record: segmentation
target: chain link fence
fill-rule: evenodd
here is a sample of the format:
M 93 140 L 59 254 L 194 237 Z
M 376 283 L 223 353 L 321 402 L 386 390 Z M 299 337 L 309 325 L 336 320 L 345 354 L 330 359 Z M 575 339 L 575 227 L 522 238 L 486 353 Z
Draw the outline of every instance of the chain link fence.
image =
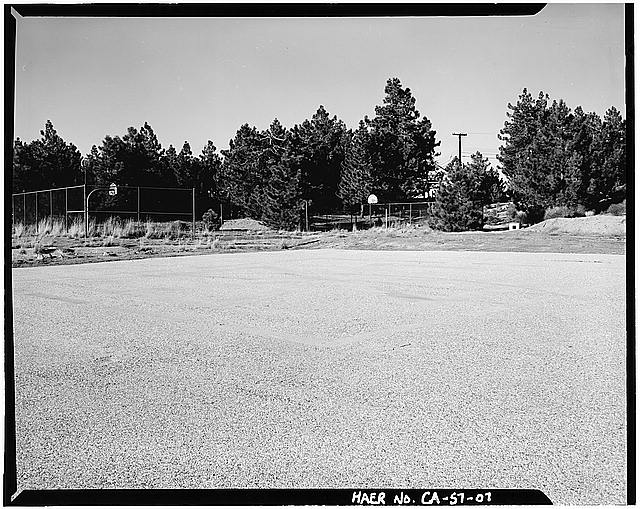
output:
M 312 231 L 327 231 L 335 229 L 367 229 L 373 227 L 395 227 L 423 222 L 427 220 L 434 205 L 433 199 L 425 201 L 384 203 L 358 205 L 346 208 L 344 210 L 324 213 L 314 210 L 310 207 L 308 212 L 309 220 L 308 229 Z
M 79 185 L 18 193 L 12 194 L 12 226 L 20 225 L 24 227 L 37 226 L 42 221 L 57 222 L 63 225 L 64 231 L 68 231 L 71 225 L 81 223 L 87 236 L 90 221 L 99 224 L 108 220 L 118 219 L 123 221 L 130 220 L 137 223 L 179 221 L 190 227 L 195 234 L 196 220 L 196 201 L 195 190 L 191 188 L 174 188 L 131 186 L 91 186 Z

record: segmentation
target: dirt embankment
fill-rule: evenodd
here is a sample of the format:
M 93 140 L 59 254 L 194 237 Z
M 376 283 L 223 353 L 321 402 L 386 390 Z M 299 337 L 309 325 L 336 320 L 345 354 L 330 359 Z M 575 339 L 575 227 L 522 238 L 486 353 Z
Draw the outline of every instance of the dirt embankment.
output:
M 234 230 L 259 231 L 269 231 L 271 230 L 268 226 L 261 222 L 253 219 L 247 218 L 239 219 L 226 220 L 223 224 L 220 229 L 221 231 Z
M 552 234 L 557 233 L 576 235 L 592 236 L 615 237 L 622 237 L 626 236 L 626 216 L 596 215 L 597 216 L 570 218 L 553 218 L 534 225 L 526 229 L 526 231 L 541 232 Z

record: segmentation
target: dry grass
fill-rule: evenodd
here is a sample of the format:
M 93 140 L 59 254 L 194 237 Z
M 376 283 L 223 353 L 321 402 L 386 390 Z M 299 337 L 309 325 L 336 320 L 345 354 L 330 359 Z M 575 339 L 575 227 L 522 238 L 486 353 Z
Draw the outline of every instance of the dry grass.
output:
M 105 221 L 97 223 L 95 219 L 90 219 L 88 227 L 88 238 L 94 238 L 105 239 L 110 238 L 109 242 L 119 239 L 143 238 L 170 241 L 180 240 L 186 244 L 191 238 L 190 223 L 179 221 L 160 223 L 150 221 L 139 223 L 131 219 L 123 220 L 109 216 Z M 57 237 L 65 237 L 79 239 L 85 237 L 85 221 L 81 218 L 69 223 L 66 229 L 64 220 L 41 219 L 36 225 L 17 223 L 13 225 L 13 239 L 28 237 L 42 238 L 46 236 Z M 204 230 L 197 232 L 197 240 L 209 239 L 215 235 Z
M 23 223 L 15 223 L 14 226 L 14 234 L 16 238 L 20 238 L 21 237 L 26 233 L 27 229 Z
M 378 226 L 363 230 L 359 230 L 354 234 L 367 237 L 409 237 L 422 234 L 430 233 L 432 230 L 425 224 L 409 224 L 405 222 L 397 222 L 391 224 L 387 229 L 383 226 Z
M 102 244 L 103 247 L 110 247 L 116 244 L 115 239 L 115 238 L 113 235 L 109 235 L 104 237 Z
M 68 227 L 67 236 L 74 238 L 78 238 L 84 235 L 84 221 L 78 220 L 72 222 Z
M 36 235 L 38 236 L 42 236 L 47 235 L 51 233 L 52 225 L 50 220 L 48 219 L 42 219 L 37 223 L 36 228 Z

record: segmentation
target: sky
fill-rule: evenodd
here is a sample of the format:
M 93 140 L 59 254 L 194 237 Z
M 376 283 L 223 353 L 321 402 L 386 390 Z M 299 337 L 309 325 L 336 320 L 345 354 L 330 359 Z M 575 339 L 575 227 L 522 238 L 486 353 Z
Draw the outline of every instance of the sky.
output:
M 27 142 L 36 139 L 48 118 L 61 136 L 87 154 L 93 145 L 100 145 L 106 135 L 123 136 L 130 125 L 138 128 L 148 121 L 165 149 L 171 144 L 180 149 L 186 140 L 197 155 L 209 139 L 222 150 L 244 122 L 265 130 L 275 117 L 288 128 L 311 117 L 320 105 L 354 129 L 365 115 L 373 118 L 376 105 L 382 104 L 386 79 L 396 77 L 413 92 L 419 112 L 430 119 L 441 145 L 439 161 L 444 165 L 458 152 L 458 140 L 452 132 L 465 132 L 462 154 L 480 151 L 494 164 L 500 142 L 496 137 L 506 118 L 507 103 L 515 104 L 524 87 L 535 95 L 542 90 L 553 99 L 564 99 L 572 109 L 579 105 L 602 116 L 611 105 L 624 112 L 624 4 L 548 4 L 538 15 L 505 17 L 267 18 L 21 18 L 17 20 L 15 114 L 15 136 Z

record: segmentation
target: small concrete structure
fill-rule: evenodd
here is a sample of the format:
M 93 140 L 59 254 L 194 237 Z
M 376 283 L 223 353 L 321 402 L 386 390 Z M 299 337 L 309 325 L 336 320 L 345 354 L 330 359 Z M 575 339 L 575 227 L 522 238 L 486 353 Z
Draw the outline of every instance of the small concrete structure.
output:
M 520 223 L 518 222 L 509 222 L 508 226 L 508 230 L 510 231 L 512 230 L 516 230 L 520 229 Z

